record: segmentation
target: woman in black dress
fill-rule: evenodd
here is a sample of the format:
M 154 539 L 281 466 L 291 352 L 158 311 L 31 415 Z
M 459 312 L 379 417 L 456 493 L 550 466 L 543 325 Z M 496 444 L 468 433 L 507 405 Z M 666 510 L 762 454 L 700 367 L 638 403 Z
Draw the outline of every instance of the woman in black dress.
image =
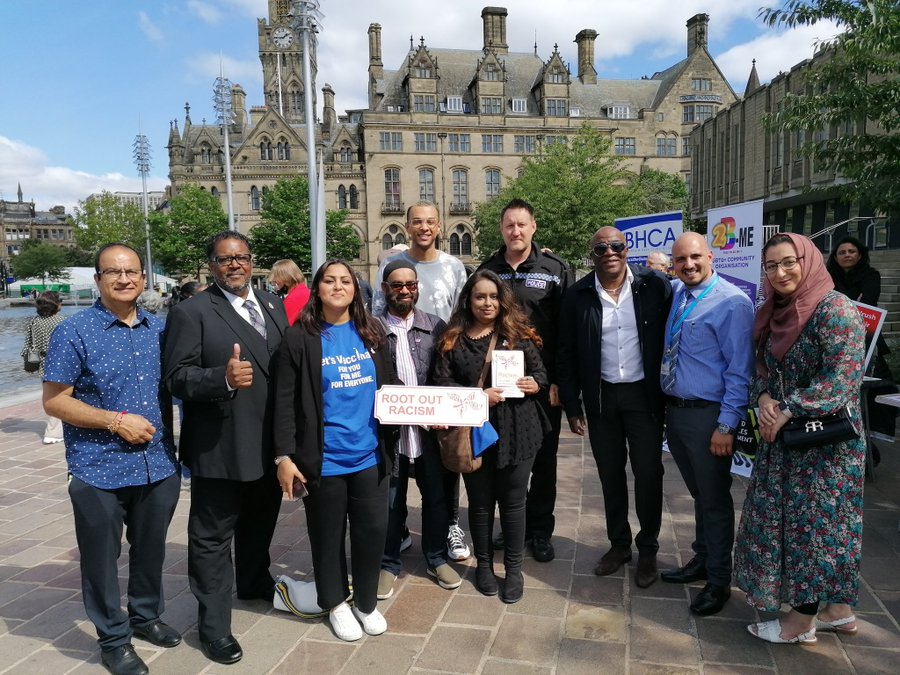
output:
M 496 350 L 523 350 L 525 363 L 525 376 L 516 382 L 525 397 L 505 399 L 501 389 L 492 386 L 489 368 L 483 384 L 489 399 L 491 421 L 500 439 L 484 452 L 481 468 L 464 476 L 469 505 L 469 522 L 474 544 L 476 561 L 476 588 L 485 595 L 498 594 L 498 584 L 493 572 L 493 551 L 491 538 L 495 505 L 499 505 L 501 525 L 505 540 L 504 561 L 506 576 L 501 598 L 505 603 L 515 603 L 522 598 L 524 583 L 521 568 L 524 549 L 526 492 L 532 465 L 548 424 L 533 396 L 548 385 L 547 375 L 539 355 L 541 341 L 517 305 L 510 289 L 494 272 L 483 270 L 470 276 L 461 292 L 458 304 L 438 345 L 434 376 L 435 385 L 476 387 L 484 365 L 492 334 L 497 333 Z

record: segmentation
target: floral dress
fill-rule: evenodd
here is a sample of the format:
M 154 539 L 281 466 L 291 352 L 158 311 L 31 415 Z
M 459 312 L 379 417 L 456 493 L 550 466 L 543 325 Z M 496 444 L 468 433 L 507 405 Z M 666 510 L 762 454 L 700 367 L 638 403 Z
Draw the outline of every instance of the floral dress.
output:
M 818 601 L 853 604 L 857 602 L 862 539 L 865 441 L 861 438 L 847 442 L 802 450 L 787 450 L 779 440 L 774 443 L 761 442 L 743 508 L 735 552 L 735 577 L 737 586 L 747 593 L 748 603 L 762 610 L 778 611 L 783 602 L 795 606 Z M 844 296 L 832 290 L 823 299 L 780 365 L 771 355 L 770 344 L 766 345 L 765 362 L 769 370 L 768 378 L 755 377 L 750 389 L 753 403 L 766 390 L 774 399 L 786 401 L 793 416 L 819 416 L 832 413 L 847 403 L 855 426 L 861 430 L 860 393 L 863 362 L 864 328 L 856 307 Z

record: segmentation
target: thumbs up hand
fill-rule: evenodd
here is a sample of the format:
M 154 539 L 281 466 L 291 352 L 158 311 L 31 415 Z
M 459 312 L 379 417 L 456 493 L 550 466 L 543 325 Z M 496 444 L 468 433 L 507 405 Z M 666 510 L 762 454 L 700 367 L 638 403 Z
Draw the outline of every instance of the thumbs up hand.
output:
M 240 345 L 235 343 L 233 347 L 233 353 L 226 366 L 226 380 L 230 387 L 237 389 L 248 388 L 252 385 L 253 377 L 253 367 L 251 363 L 247 361 L 242 361 L 240 357 Z

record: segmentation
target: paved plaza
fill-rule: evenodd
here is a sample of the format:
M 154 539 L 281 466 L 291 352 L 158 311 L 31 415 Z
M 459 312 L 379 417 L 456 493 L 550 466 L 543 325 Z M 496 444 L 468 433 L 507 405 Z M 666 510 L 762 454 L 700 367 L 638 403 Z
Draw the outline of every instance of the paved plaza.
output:
M 849 637 L 820 632 L 817 645 L 769 645 L 748 635 L 745 624 L 764 618 L 748 606 L 737 590 L 725 610 L 712 618 L 694 618 L 688 610 L 689 598 L 701 588 L 657 583 L 642 591 L 633 584 L 634 565 L 612 577 L 596 578 L 592 568 L 607 546 L 599 480 L 587 442 L 566 432 L 561 439 L 555 561 L 541 565 L 529 557 L 524 565 L 526 588 L 523 601 L 507 607 L 496 597 L 483 597 L 473 588 L 474 560 L 455 566 L 465 579 L 457 591 L 442 590 L 426 574 L 420 551 L 418 492 L 410 485 L 412 549 L 404 555 L 404 569 L 392 598 L 379 604 L 390 626 L 386 634 L 347 644 L 335 638 L 326 620 L 304 621 L 261 602 L 235 601 L 233 629 L 244 649 L 244 660 L 230 667 L 211 663 L 199 652 L 195 602 L 187 584 L 187 518 L 190 493 L 185 489 L 170 529 L 165 573 L 166 609 L 163 618 L 186 635 L 182 645 L 166 651 L 136 639 L 135 646 L 154 674 L 230 673 L 386 674 L 443 672 L 499 674 L 648 673 L 817 673 L 900 673 L 900 446 L 881 445 L 884 458 L 873 482 L 867 482 L 859 634 Z M 85 617 L 80 595 L 80 576 L 62 445 L 42 445 L 43 415 L 36 396 L 0 401 L 0 673 L 102 673 L 94 631 Z M 675 567 L 690 559 L 694 508 L 673 461 L 667 454 L 660 567 Z M 273 573 L 311 581 L 312 568 L 302 503 L 284 502 L 272 549 Z M 732 492 L 739 509 L 747 483 L 736 479 Z M 123 584 L 127 567 L 127 544 L 120 562 Z

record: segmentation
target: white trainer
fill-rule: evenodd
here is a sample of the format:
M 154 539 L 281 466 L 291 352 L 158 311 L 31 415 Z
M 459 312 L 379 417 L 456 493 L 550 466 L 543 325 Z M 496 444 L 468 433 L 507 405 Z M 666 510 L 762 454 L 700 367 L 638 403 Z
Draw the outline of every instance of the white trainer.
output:
M 465 541 L 465 535 L 462 529 L 457 525 L 451 525 L 448 532 L 447 545 L 448 555 L 452 560 L 457 561 L 466 560 L 470 555 L 470 550 Z
M 354 606 L 352 609 L 353 614 L 362 626 L 362 628 L 367 634 L 375 636 L 383 634 L 387 629 L 387 624 L 383 615 L 376 609 L 367 614 L 363 613 Z
M 359 622 L 354 617 L 354 613 L 346 602 L 345 602 L 332 609 L 329 613 L 329 620 L 336 635 L 339 639 L 350 642 L 360 639 L 364 635 Z

